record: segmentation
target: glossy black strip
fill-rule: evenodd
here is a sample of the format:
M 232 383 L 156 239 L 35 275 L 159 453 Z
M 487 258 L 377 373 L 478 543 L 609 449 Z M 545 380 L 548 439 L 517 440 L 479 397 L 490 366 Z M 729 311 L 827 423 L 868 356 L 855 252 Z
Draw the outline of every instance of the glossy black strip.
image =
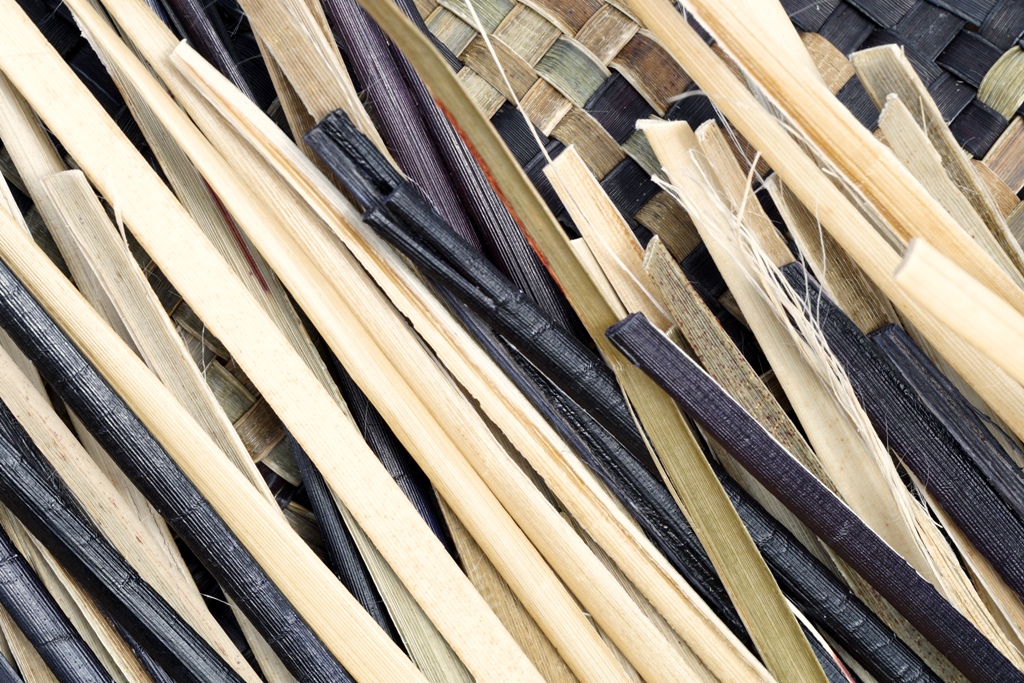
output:
M 111 678 L 45 588 L 38 577 L 18 551 L 5 531 L 0 528 L 0 602 L 60 683 L 111 682 Z
M 401 643 L 400 638 L 351 534 L 345 525 L 325 481 L 308 456 L 292 436 L 288 435 L 289 444 L 299 470 L 327 551 L 330 568 L 370 615 L 397 645 Z
M 192 483 L 121 398 L 113 390 L 5 264 L 0 264 L 0 324 L 79 418 L 115 462 L 213 574 L 296 677 L 306 681 L 324 683 L 350 680 L 345 671 Z
M 552 378 L 636 453 L 644 453 L 645 449 L 613 375 L 600 359 L 548 318 L 487 259 L 464 243 L 411 185 L 401 181 L 364 137 L 356 131 L 343 113 L 335 112 L 325 118 L 305 139 L 365 207 L 364 220 L 452 293 L 483 317 Z

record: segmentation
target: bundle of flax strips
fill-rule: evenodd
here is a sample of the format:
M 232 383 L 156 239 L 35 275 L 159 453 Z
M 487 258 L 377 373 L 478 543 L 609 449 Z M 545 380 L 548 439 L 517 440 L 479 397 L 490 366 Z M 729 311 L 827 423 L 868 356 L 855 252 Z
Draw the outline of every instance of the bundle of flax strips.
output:
M 554 0 L 0 0 L 0 682 L 549 683 L 1024 681 L 1024 176 L 1024 0 Z

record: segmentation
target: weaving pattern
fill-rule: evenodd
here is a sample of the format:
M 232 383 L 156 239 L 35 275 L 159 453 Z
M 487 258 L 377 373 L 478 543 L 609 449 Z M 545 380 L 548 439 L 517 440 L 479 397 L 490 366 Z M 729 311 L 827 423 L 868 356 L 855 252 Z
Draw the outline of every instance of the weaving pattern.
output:
M 694 128 L 716 115 L 712 105 L 658 43 L 621 5 L 590 0 L 559 2 L 552 0 L 478 0 L 472 5 L 505 72 L 503 78 L 464 0 L 418 0 L 417 6 L 431 31 L 461 62 L 460 79 L 495 126 L 570 235 L 576 234 L 570 217 L 543 175 L 542 168 L 568 145 L 573 145 L 643 242 L 653 232 L 659 234 L 678 258 L 690 254 L 699 242 L 683 210 L 651 180 L 660 170 L 635 120 L 649 116 L 689 122 Z M 1024 186 L 1024 121 L 1021 116 L 1024 99 L 1024 3 L 1019 0 L 783 0 L 783 4 L 832 92 L 865 126 L 874 130 L 879 113 L 846 57 L 852 52 L 884 44 L 899 43 L 937 103 L 959 144 L 970 154 L 1018 240 L 1024 236 L 1024 217 L 1017 194 Z M 519 111 L 533 122 L 546 150 L 542 153 Z

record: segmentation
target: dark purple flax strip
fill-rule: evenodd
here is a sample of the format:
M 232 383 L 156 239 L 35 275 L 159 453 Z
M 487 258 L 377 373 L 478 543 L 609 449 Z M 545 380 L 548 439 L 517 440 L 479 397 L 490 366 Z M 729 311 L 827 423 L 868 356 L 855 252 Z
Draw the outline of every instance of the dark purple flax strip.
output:
M 934 497 L 942 508 L 1017 595 L 1024 596 L 1024 525 L 990 486 L 974 464 L 970 446 L 947 430 L 938 416 L 930 411 L 912 385 L 907 383 L 880 350 L 805 273 L 801 264 L 794 262 L 781 267 L 782 272 L 801 300 L 813 303 L 808 315 L 813 314 L 832 352 L 845 369 L 854 390 L 873 426 L 883 440 Z
M 585 332 L 561 291 L 527 240 L 518 224 L 493 187 L 465 142 L 402 53 L 392 44 L 391 49 L 396 63 L 417 103 L 423 122 L 450 174 L 450 178 L 491 261 L 533 300 L 547 315 L 564 329 L 579 334 Z M 408 3 L 399 0 L 399 6 L 409 15 Z
M 450 183 L 447 170 L 440 160 L 431 138 L 425 129 L 412 96 L 393 59 L 384 35 L 355 0 L 326 0 L 324 5 L 338 40 L 356 77 L 364 89 L 383 139 L 399 166 L 455 231 L 477 251 L 483 251 L 480 242 L 463 207 Z
M 204 9 L 203 4 L 200 0 L 165 0 L 179 21 L 189 42 L 197 51 L 251 100 L 256 100 L 232 53 L 224 37 Z
M 629 359 L 659 384 L 677 403 L 763 485 L 897 609 L 971 681 L 981 683 L 1024 681 L 1024 677 L 982 634 L 903 559 L 749 415 L 707 373 L 640 314 L 634 314 L 608 329 L 607 336 Z

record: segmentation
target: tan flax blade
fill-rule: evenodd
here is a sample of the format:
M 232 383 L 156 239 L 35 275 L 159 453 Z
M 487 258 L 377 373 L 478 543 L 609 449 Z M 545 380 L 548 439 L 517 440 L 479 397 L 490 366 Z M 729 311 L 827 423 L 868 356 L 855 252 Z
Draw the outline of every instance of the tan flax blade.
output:
M 765 181 L 765 185 L 781 215 L 803 258 L 824 288 L 865 335 L 896 320 L 896 314 L 889 302 L 865 276 L 862 271 L 830 234 L 825 231 L 811 211 L 798 200 L 779 177 L 773 174 Z
M 1005 269 L 1012 267 L 1009 259 L 977 212 L 942 166 L 942 158 L 903 100 L 894 92 L 886 97 L 879 120 L 879 127 L 884 135 L 885 143 L 931 195 L 940 203 L 966 232 L 997 262 Z
M 687 4 L 718 39 L 720 43 L 819 151 L 868 201 L 905 241 L 917 236 L 932 240 L 946 253 L 990 287 L 1005 291 L 1019 310 L 1024 311 L 1024 293 L 1020 286 L 1024 278 L 1015 267 L 1009 271 L 997 266 L 987 254 L 965 234 L 942 207 L 924 191 L 920 184 L 884 145 L 872 136 L 828 90 L 819 79 L 783 60 L 793 44 L 799 49 L 804 49 L 790 21 L 772 10 L 779 5 L 776 0 L 737 0 L 728 3 L 688 0 Z M 751 15 L 759 18 L 756 26 L 745 19 Z
M 824 674 L 779 588 L 701 450 L 697 448 L 674 450 L 682 458 L 680 466 L 687 474 L 669 477 L 669 483 L 681 499 L 687 517 L 700 537 L 748 631 L 771 672 L 780 680 L 824 680 Z M 621 217 L 577 154 L 570 148 L 548 167 L 547 174 L 620 297 L 631 312 L 641 307 L 658 314 L 654 321 L 666 327 L 667 318 L 650 298 L 650 288 L 636 282 L 637 274 L 650 284 L 641 266 L 642 252 L 632 235 L 622 236 Z M 663 465 L 670 456 L 654 441 Z M 635 409 L 643 425 L 646 406 L 636 405 Z
M 1019 382 L 1024 382 L 1024 317 L 1005 300 L 922 239 L 912 242 L 894 275 L 896 282 L 907 294 L 982 353 L 998 364 Z
M 270 502 L 273 496 L 220 405 L 214 397 L 148 283 L 143 273 L 107 216 L 81 171 L 69 171 L 44 178 L 44 186 L 111 300 L 145 361 L 224 453 Z
M 25 680 L 34 683 L 59 683 L 56 678 L 20 629 L 4 608 L 0 607 L 0 629 L 8 642 L 18 669 Z
M 216 443 L 220 449 L 262 495 L 273 504 L 274 498 L 234 428 L 192 359 L 148 283 L 145 276 L 111 223 L 81 171 L 69 171 L 44 178 L 43 184 L 93 271 L 97 276 L 145 361 Z M 276 656 L 238 609 L 233 600 L 228 601 L 266 675 L 273 676 L 275 683 L 286 683 L 292 679 Z
M 337 303 L 318 316 L 312 310 L 323 307 L 324 286 L 305 305 L 339 356 L 353 353 L 354 333 L 332 332 L 342 320 L 364 319 L 375 330 L 363 353 L 387 350 L 386 359 L 343 361 L 401 436 L 413 407 L 420 403 L 432 416 L 424 415 L 425 428 L 407 433 L 409 437 L 422 438 L 435 420 L 455 442 L 511 515 L 596 620 L 652 681 L 676 676 L 687 668 L 671 649 L 661 647 L 659 635 L 593 555 L 502 450 L 489 429 L 428 355 L 420 357 L 421 345 L 396 316 L 390 324 L 380 318 L 393 309 L 347 253 L 317 226 L 317 219 L 307 215 L 310 209 L 301 204 L 292 207 L 297 214 L 280 221 L 298 232 L 299 242 L 313 248 L 318 265 L 332 283 L 346 283 L 334 290 L 349 301 Z M 509 583 L 518 584 L 517 593 L 561 649 L 567 662 L 581 678 L 610 676 L 618 668 L 612 662 L 598 663 L 608 649 L 587 643 L 594 630 L 580 622 L 572 639 L 566 640 L 568 619 L 575 619 L 571 600 L 563 603 L 561 622 L 552 621 L 550 611 L 563 600 L 548 588 L 549 600 L 537 600 L 540 575 L 534 573 L 532 586 L 523 586 L 524 575 L 502 571 Z M 250 111 L 247 121 L 258 125 L 260 134 L 272 131 L 276 142 L 293 154 L 296 149 L 246 100 L 239 100 L 235 88 L 221 89 L 221 77 L 193 58 L 194 53 L 179 47 L 174 54 L 215 101 L 226 103 L 225 114 Z M 391 389 L 380 396 L 381 380 L 358 378 L 366 367 L 385 369 L 392 365 L 408 379 L 383 382 Z M 436 473 L 437 464 L 422 464 L 442 493 L 454 505 L 465 505 L 465 493 L 455 499 L 446 489 L 453 483 Z M 347 217 L 345 230 L 359 222 L 334 189 L 330 188 L 339 214 Z M 416 403 L 397 399 L 393 391 L 404 384 L 420 396 Z M 471 530 L 475 538 L 497 550 L 478 522 Z M 357 316 L 338 316 L 336 310 L 348 308 L 363 312 Z M 424 457 L 432 452 L 429 447 L 410 448 Z M 338 220 L 326 212 L 320 216 L 334 225 Z M 527 545 L 519 561 L 532 556 Z M 474 519 L 463 515 L 463 510 L 457 510 L 467 525 Z M 421 292 L 436 307 L 438 303 L 429 293 Z M 284 166 L 285 177 L 296 174 Z M 508 416 L 502 421 L 522 423 Z M 469 339 L 462 346 L 476 347 Z M 288 203 L 277 200 L 276 208 Z M 449 317 L 448 326 L 458 325 Z M 378 249 L 391 253 L 383 244 Z M 580 656 L 589 648 L 591 655 Z
M 501 627 L 425 526 L 403 494 L 276 327 L 245 290 L 178 203 L 14 3 L 3 4 L 3 51 L 0 66 L 34 102 L 37 110 L 108 197 L 117 197 L 126 222 L 137 231 L 146 250 L 192 271 L 189 278 L 177 278 L 174 284 L 193 301 L 205 301 L 204 309 L 197 311 L 221 340 L 231 339 L 239 362 L 303 444 L 329 477 L 339 474 L 338 452 L 348 455 L 344 480 L 360 484 L 348 487 L 350 508 L 363 516 L 364 527 L 389 540 L 396 557 L 408 572 L 432 589 L 428 601 L 442 614 L 460 616 L 451 620 L 452 640 L 465 642 L 464 658 L 472 659 L 481 676 L 535 678 L 531 665 L 520 666 L 521 654 L 513 644 L 500 655 L 490 638 Z M 149 427 L 173 452 L 206 496 L 331 649 L 355 676 L 388 675 L 422 678 L 348 594 L 339 589 L 327 570 L 279 519 L 273 519 L 245 488 L 223 485 L 238 475 L 231 471 L 213 475 L 216 458 L 204 459 L 203 469 L 196 469 L 194 434 L 186 451 L 175 447 L 172 434 L 184 436 L 182 419 L 156 426 L 172 412 L 164 408 L 149 419 Z M 136 367 L 134 380 L 151 377 Z M 32 73 L 44 67 L 45 80 Z M 127 368 L 120 363 L 107 374 Z M 284 552 L 281 543 L 297 546 Z M 359 641 L 360 647 L 342 645 Z
M 17 367 L 6 352 L 0 351 L 0 397 L 11 410 L 103 534 L 149 584 L 153 586 L 184 619 L 230 662 L 236 657 L 245 661 L 206 608 L 199 593 L 175 551 L 162 536 L 153 534 L 132 505 L 111 482 L 53 410 L 46 399 Z M 245 680 L 256 681 L 255 674 L 248 678 L 243 673 L 251 670 L 248 666 L 236 665 Z M 224 649 L 224 641 L 231 649 Z
M 548 683 L 574 683 L 578 681 L 551 643 L 517 598 L 479 546 L 446 503 L 439 499 L 444 517 L 466 573 L 496 614 L 533 662 Z

